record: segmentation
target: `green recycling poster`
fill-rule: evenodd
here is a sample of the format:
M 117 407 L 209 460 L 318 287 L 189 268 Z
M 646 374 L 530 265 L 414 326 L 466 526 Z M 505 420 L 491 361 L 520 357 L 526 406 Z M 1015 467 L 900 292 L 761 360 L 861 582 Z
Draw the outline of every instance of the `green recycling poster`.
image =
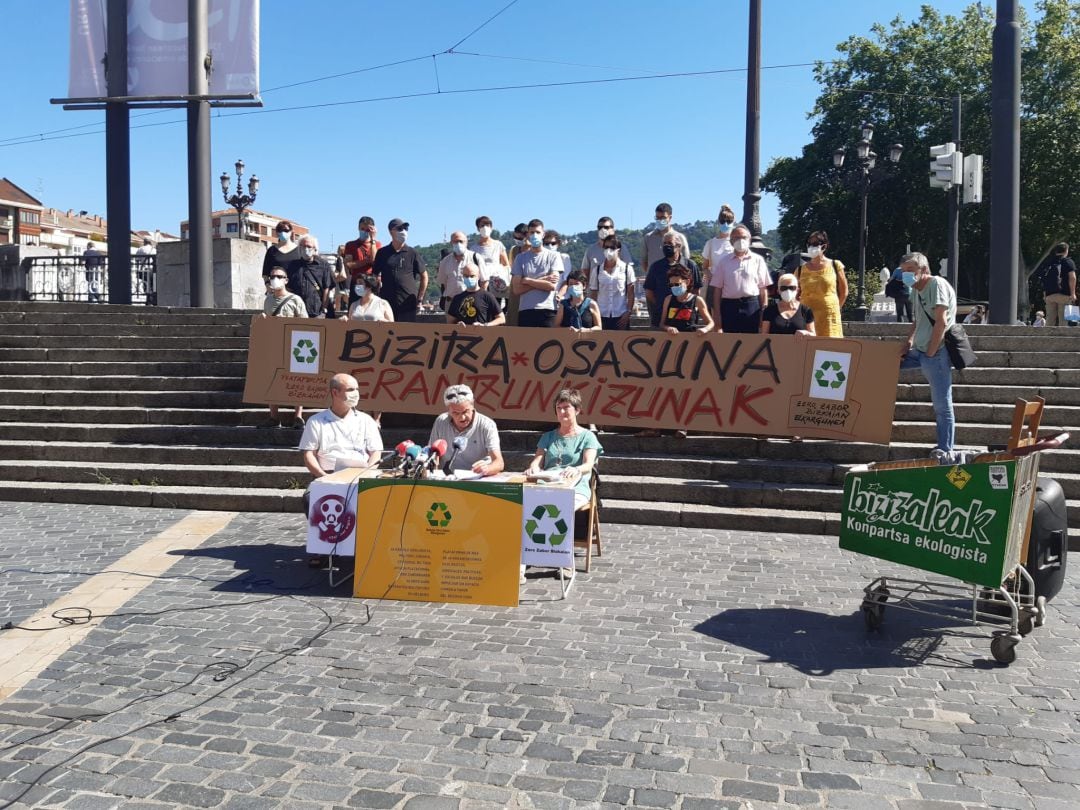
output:
M 988 587 L 998 587 L 1018 560 L 1031 508 L 1038 469 L 1037 454 L 1022 459 L 949 466 L 851 471 L 845 478 L 839 544 L 841 548 Z

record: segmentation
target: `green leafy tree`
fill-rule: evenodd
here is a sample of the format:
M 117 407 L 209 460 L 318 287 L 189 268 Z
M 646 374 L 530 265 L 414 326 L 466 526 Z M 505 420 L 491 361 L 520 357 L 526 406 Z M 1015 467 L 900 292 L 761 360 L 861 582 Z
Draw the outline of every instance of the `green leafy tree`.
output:
M 833 150 L 852 147 L 863 121 L 874 124 L 878 167 L 883 169 L 889 143 L 900 142 L 906 147 L 902 161 L 892 171 L 882 170 L 869 193 L 868 279 L 872 268 L 892 267 L 908 246 L 925 253 L 934 265 L 947 254 L 947 206 L 944 192 L 929 187 L 929 146 L 951 141 L 951 97 L 962 97 L 963 151 L 986 156 L 986 202 L 962 208 L 960 224 L 960 294 L 984 299 L 988 291 L 989 241 L 989 191 L 993 178 L 993 156 L 989 151 L 993 14 L 990 4 L 973 4 L 958 16 L 944 15 L 925 5 L 917 19 L 909 22 L 897 17 L 887 25 L 874 25 L 869 37 L 853 36 L 838 45 L 839 59 L 816 66 L 815 73 L 822 90 L 811 111 L 813 140 L 799 156 L 776 159 L 762 178 L 763 189 L 776 193 L 781 201 L 780 240 L 789 247 L 802 246 L 811 230 L 824 229 L 830 234 L 831 254 L 856 267 L 858 246 L 858 193 L 832 165 Z M 1042 0 L 1037 6 L 1037 22 L 1024 22 L 1021 129 L 1021 259 L 1029 274 L 1053 243 L 1080 234 L 1080 39 L 1080 4 L 1072 0 Z

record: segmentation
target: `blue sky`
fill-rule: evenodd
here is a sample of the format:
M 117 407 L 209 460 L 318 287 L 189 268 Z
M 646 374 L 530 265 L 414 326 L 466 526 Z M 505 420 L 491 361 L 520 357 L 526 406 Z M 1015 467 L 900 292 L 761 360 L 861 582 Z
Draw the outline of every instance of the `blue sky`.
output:
M 426 245 L 459 228 L 471 231 L 475 215 L 487 213 L 500 231 L 536 216 L 564 233 L 591 229 L 600 215 L 612 216 L 619 227 L 644 227 L 658 201 L 671 202 L 678 222 L 714 217 L 723 201 L 742 212 L 747 6 L 746 2 L 583 2 L 520 0 L 454 50 L 487 55 L 442 54 L 511 0 L 400 2 L 344 0 L 261 0 L 261 81 L 265 111 L 220 111 L 212 122 L 213 178 L 242 158 L 263 184 L 255 207 L 301 221 L 328 246 L 352 238 L 359 215 L 374 215 L 384 238 L 386 221 L 399 215 L 412 223 L 410 242 Z M 7 64 L 21 67 L 7 84 L 7 106 L 0 132 L 0 172 L 51 206 L 105 214 L 104 127 L 88 127 L 77 137 L 10 144 L 9 138 L 104 122 L 104 112 L 66 112 L 48 101 L 68 94 L 68 0 L 41 0 L 33 3 L 5 3 Z M 822 6 L 791 0 L 764 0 L 762 66 L 786 65 L 834 58 L 836 44 L 898 14 L 910 20 L 922 4 L 908 0 L 880 6 L 858 0 L 834 0 Z M 132 126 L 178 122 L 132 130 L 132 227 L 176 232 L 187 215 L 186 134 L 182 112 L 168 111 L 140 117 L 133 111 Z M 810 66 L 762 70 L 761 169 L 775 157 L 797 154 L 810 137 L 807 113 L 818 93 Z M 486 92 L 450 93 L 445 91 L 736 68 L 727 74 Z M 414 57 L 427 59 L 280 90 L 271 88 Z M 436 65 L 442 94 L 299 110 L 290 107 L 434 92 Z M 762 221 L 767 229 L 777 224 L 777 201 L 767 196 L 762 203 Z M 943 13 L 959 13 L 968 2 L 941 0 L 935 4 Z M 214 207 L 225 207 L 214 179 Z

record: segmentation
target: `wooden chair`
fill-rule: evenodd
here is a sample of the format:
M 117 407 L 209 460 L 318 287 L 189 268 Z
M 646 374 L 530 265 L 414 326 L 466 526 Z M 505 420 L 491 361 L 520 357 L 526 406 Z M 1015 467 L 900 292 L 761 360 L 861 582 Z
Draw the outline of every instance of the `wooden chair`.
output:
M 575 522 L 574 549 L 585 547 L 585 573 L 590 572 L 593 545 L 596 549 L 596 556 L 602 556 L 602 548 L 600 531 L 598 490 L 599 476 L 597 467 L 594 463 L 593 473 L 590 483 L 590 497 L 588 502 L 575 512 Z

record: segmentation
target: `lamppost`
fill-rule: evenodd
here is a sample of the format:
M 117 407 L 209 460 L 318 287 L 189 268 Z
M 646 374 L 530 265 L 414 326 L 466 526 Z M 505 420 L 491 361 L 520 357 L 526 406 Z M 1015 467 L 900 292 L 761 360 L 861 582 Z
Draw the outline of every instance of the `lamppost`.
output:
M 238 216 L 238 222 L 239 238 L 246 239 L 247 228 L 244 211 L 255 202 L 256 197 L 259 186 L 259 179 L 253 173 L 248 182 L 248 194 L 243 193 L 242 179 L 244 170 L 244 164 L 242 160 L 237 160 L 235 164 L 236 177 L 236 192 L 230 196 L 231 178 L 227 172 L 223 172 L 220 178 L 224 200 L 228 204 L 236 209 Z
M 867 309 L 865 301 L 866 246 L 868 233 L 867 216 L 867 202 L 869 189 L 880 177 L 874 175 L 878 155 L 870 149 L 874 130 L 872 124 L 864 123 L 861 129 L 861 138 L 855 146 L 856 162 L 853 172 L 860 196 L 860 218 L 857 299 L 858 304 L 852 312 L 852 320 L 861 321 L 867 320 Z M 904 147 L 897 142 L 889 146 L 888 160 L 894 164 L 899 162 Z M 838 169 L 843 167 L 846 152 L 845 148 L 838 148 L 833 155 L 834 166 Z

